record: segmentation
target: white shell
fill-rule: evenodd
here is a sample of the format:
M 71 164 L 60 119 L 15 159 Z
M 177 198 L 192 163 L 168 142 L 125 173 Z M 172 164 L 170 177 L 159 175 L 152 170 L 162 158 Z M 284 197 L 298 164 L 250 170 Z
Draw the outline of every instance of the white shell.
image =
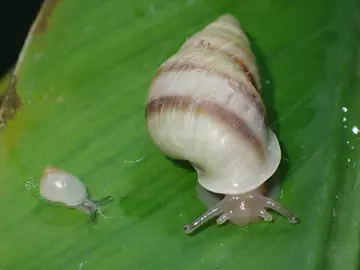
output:
M 58 169 L 52 166 L 49 166 L 44 169 L 42 177 L 40 181 L 40 195 L 47 200 L 53 202 L 58 203 L 62 203 L 69 207 L 75 207 L 81 204 L 87 197 L 87 192 L 85 187 L 81 181 L 76 177 L 68 173 Z
M 259 187 L 276 171 L 281 159 L 281 150 L 276 135 L 265 125 L 264 106 L 256 86 L 260 92 L 259 77 L 254 57 L 248 40 L 234 17 L 226 15 L 221 17 L 187 40 L 177 53 L 168 59 L 160 68 L 150 87 L 147 110 L 147 124 L 149 133 L 154 143 L 168 156 L 175 159 L 189 160 L 198 172 L 198 181 L 203 187 L 211 192 L 232 195 L 247 193 Z M 244 72 L 237 60 L 246 65 L 251 74 L 254 82 L 249 79 L 249 73 Z M 258 140 L 258 147 L 254 148 L 253 141 Z M 241 125 L 245 126 L 246 132 L 241 131 Z M 247 136 L 245 132 L 251 133 L 252 137 Z

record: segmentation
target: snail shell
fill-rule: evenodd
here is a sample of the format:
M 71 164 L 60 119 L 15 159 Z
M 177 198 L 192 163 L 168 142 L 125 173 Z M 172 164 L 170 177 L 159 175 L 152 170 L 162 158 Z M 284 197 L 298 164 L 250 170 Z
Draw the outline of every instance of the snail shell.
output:
M 108 202 L 112 198 L 109 196 L 105 197 L 100 200 L 96 201 L 90 200 L 85 186 L 78 178 L 68 173 L 53 166 L 48 166 L 44 168 L 42 177 L 40 181 L 40 195 L 49 202 L 65 204 L 68 207 L 77 209 L 83 212 L 89 213 L 91 218 L 91 222 L 94 223 L 95 221 L 95 213 L 99 206 Z
M 225 14 L 188 39 L 177 52 L 162 64 L 150 86 L 146 114 L 148 132 L 154 143 L 161 151 L 171 158 L 190 161 L 198 175 L 198 181 L 202 187 L 211 192 L 227 195 L 224 200 L 206 213 L 191 225 L 185 227 L 185 232 L 190 232 L 213 216 L 222 214 L 217 223 L 222 223 L 228 219 L 237 224 L 246 224 L 256 216 L 260 216 L 269 221 L 273 219 L 264 209 L 264 203 L 268 205 L 276 205 L 278 211 L 286 215 L 293 223 L 297 223 L 297 218 L 275 202 L 263 196 L 263 184 L 274 174 L 281 160 L 281 150 L 276 135 L 268 128 L 266 109 L 260 95 L 260 79 L 255 59 L 248 40 L 237 20 L 231 15 Z M 238 202 L 249 206 L 246 211 L 240 211 Z
M 162 65 L 150 88 L 150 100 L 147 110 L 148 114 L 147 121 L 151 137 L 156 139 L 161 150 L 174 158 L 184 158 L 201 167 L 198 179 L 202 186 L 212 192 L 227 194 L 234 194 L 245 193 L 256 188 L 266 181 L 275 171 L 279 164 L 281 157 L 280 147 L 275 134 L 265 126 L 266 111 L 257 88 L 260 82 L 251 82 L 253 78 L 258 78 L 255 63 L 250 60 L 254 58 L 249 48 L 245 53 L 241 48 L 248 48 L 248 43 L 241 31 L 235 32 L 234 22 L 231 17 L 223 17 L 203 30 L 205 34 L 199 33 L 187 41 L 178 52 Z M 244 67 L 246 62 L 251 63 L 251 71 L 245 73 Z M 220 35 L 223 27 L 227 35 Z M 232 44 L 233 48 L 227 49 L 227 43 Z M 237 47 L 240 52 L 232 54 Z M 231 33 L 238 33 L 233 38 Z M 246 160 L 242 158 L 246 152 Z M 223 48 L 222 51 L 215 48 Z M 244 63 L 239 66 L 238 62 Z

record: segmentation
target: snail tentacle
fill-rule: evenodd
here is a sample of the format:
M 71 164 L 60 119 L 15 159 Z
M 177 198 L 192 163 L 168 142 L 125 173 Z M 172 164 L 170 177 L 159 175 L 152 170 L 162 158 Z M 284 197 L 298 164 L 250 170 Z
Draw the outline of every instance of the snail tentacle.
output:
M 104 197 L 98 200 L 94 200 L 93 202 L 97 205 L 99 206 L 104 205 L 111 202 L 112 200 L 112 196 L 107 196 L 105 197 Z
M 95 223 L 96 217 L 96 212 L 98 211 L 99 207 L 112 201 L 112 197 L 111 196 L 107 196 L 97 200 L 90 200 L 89 198 L 85 198 L 78 206 L 76 206 L 77 209 L 88 212 L 90 215 L 90 217 L 91 223 Z
M 273 219 L 272 215 L 268 213 L 265 209 L 261 209 L 260 212 L 260 217 L 262 217 L 265 221 L 269 222 L 273 221 Z
M 184 226 L 184 230 L 187 234 L 191 233 L 202 225 L 207 222 L 211 219 L 221 214 L 223 210 L 222 202 L 220 202 L 210 209 L 204 213 L 199 217 L 191 223 Z
M 295 224 L 299 222 L 299 217 L 298 217 L 292 213 L 287 209 L 283 206 L 274 200 L 270 198 L 269 198 L 259 195 L 262 200 L 263 200 L 264 206 L 266 208 L 272 209 L 273 210 L 279 213 L 287 218 L 290 223 Z
M 227 220 L 231 218 L 231 212 L 226 212 L 224 213 L 216 220 L 217 224 L 221 225 L 222 224 L 226 222 Z
M 97 212 L 93 209 L 89 209 L 90 213 L 90 217 L 91 223 L 95 223 L 96 213 Z
M 203 214 L 192 223 L 185 226 L 185 232 L 190 233 L 214 217 L 219 216 L 216 221 L 217 224 L 223 224 L 227 221 L 240 225 L 247 225 L 252 221 L 260 217 L 269 222 L 273 221 L 273 217 L 266 209 L 271 209 L 288 218 L 290 223 L 294 224 L 299 222 L 299 218 L 284 207 L 270 198 L 264 197 L 259 190 L 239 195 L 227 195 L 218 203 Z

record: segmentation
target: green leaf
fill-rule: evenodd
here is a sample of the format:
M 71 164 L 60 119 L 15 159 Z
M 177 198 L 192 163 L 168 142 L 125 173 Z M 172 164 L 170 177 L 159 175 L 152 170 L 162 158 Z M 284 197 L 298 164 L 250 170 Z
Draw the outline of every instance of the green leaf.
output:
M 303 1 L 267 0 L 244 1 L 188 0 L 167 1 L 163 0 L 119 1 L 101 0 L 48 0 L 36 21 L 14 73 L 17 79 L 16 91 L 24 103 L 14 118 L 9 119 L 0 134 L 1 190 L 2 219 L 0 225 L 0 269 L 166 269 L 179 270 L 223 269 L 280 270 L 357 269 L 359 262 L 359 225 L 360 219 L 359 150 L 360 106 L 360 2 L 353 0 L 336 1 L 332 0 Z M 280 202 L 302 218 L 300 224 L 292 225 L 277 214 L 273 223 L 260 222 L 244 228 L 229 224 L 218 226 L 213 223 L 191 235 L 185 235 L 182 228 L 205 210 L 196 193 L 196 174 L 172 163 L 153 145 L 147 133 L 144 117 L 144 109 L 148 87 L 160 64 L 177 50 L 185 39 L 221 15 L 229 12 L 236 16 L 250 37 L 261 71 L 264 101 L 269 111 L 271 125 L 281 141 L 284 158 L 275 177 L 282 180 Z M 38 189 L 42 169 L 50 163 L 79 177 L 86 185 L 94 199 L 111 194 L 116 201 L 103 207 L 104 217 L 98 216 L 96 225 L 89 224 L 89 216 L 74 210 L 52 205 L 40 199 Z

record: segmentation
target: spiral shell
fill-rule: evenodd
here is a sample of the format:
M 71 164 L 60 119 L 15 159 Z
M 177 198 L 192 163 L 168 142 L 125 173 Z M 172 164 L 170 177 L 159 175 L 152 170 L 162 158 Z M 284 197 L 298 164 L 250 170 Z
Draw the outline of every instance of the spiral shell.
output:
M 40 195 L 47 200 L 53 202 L 58 203 L 62 203 L 70 207 L 74 207 L 81 204 L 88 196 L 86 188 L 82 182 L 78 178 L 74 176 L 69 173 L 59 169 L 53 166 L 48 166 L 44 168 L 42 177 L 40 183 Z
M 281 157 L 281 150 L 276 136 L 267 126 L 267 116 L 265 107 L 260 95 L 261 88 L 257 65 L 248 40 L 236 19 L 231 15 L 227 14 L 222 16 L 188 39 L 177 52 L 161 65 L 150 86 L 146 114 L 147 125 L 150 136 L 155 144 L 168 156 L 175 159 L 189 160 L 197 171 L 199 183 L 206 189 L 212 192 L 224 194 L 242 194 L 254 190 L 260 186 L 277 170 Z

